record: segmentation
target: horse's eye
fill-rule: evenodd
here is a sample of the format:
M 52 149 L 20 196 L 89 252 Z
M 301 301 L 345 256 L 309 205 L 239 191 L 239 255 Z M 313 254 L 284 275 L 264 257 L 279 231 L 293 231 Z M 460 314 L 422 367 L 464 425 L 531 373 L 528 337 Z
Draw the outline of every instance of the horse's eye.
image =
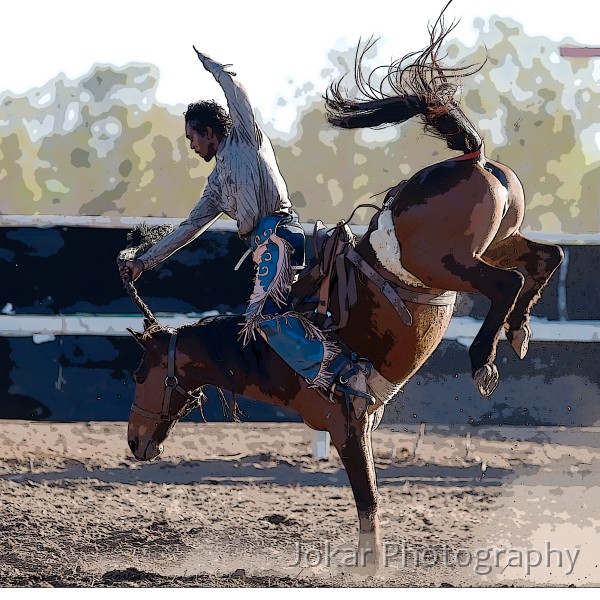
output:
M 146 379 L 146 377 L 137 373 L 136 372 L 133 376 L 134 379 L 136 384 L 143 384 Z

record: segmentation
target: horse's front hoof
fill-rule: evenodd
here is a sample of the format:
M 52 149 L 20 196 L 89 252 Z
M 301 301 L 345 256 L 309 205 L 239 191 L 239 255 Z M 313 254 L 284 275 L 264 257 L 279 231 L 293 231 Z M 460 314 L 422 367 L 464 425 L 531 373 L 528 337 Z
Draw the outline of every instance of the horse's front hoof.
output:
M 382 567 L 377 564 L 364 564 L 360 565 L 345 566 L 340 570 L 343 574 L 351 576 L 357 579 L 362 580 L 381 577 L 382 575 Z
M 509 330 L 505 333 L 511 347 L 519 358 L 523 359 L 527 353 L 529 345 L 529 342 L 532 336 L 532 332 L 530 327 L 528 324 L 524 324 L 519 330 Z
M 475 372 L 473 378 L 481 395 L 488 398 L 495 390 L 499 382 L 499 376 L 497 368 L 494 364 L 486 364 Z

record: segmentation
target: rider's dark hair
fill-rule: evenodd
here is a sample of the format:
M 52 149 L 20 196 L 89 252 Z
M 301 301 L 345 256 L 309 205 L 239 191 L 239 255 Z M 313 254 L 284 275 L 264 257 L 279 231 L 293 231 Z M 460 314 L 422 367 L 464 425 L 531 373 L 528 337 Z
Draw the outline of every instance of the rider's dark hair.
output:
M 191 126 L 196 131 L 201 134 L 205 133 L 206 127 L 211 127 L 216 134 L 221 137 L 228 135 L 231 127 L 231 120 L 226 110 L 220 104 L 213 100 L 206 100 L 189 104 L 186 112 L 184 112 L 185 122 Z

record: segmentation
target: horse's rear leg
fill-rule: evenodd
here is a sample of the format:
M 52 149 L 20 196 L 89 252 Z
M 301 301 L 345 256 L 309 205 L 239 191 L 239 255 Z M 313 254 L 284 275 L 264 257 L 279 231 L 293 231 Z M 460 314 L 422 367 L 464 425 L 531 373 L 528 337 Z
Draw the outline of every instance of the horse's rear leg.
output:
M 349 424 L 341 410 L 336 425 L 330 431 L 331 439 L 341 458 L 349 478 L 357 509 L 359 521 L 359 538 L 356 570 L 366 575 L 374 575 L 379 571 L 382 565 L 382 552 L 380 534 L 379 511 L 379 500 L 371 437 L 374 415 L 370 415 L 361 421 L 357 420 L 351 410 Z
M 505 325 L 507 339 L 515 352 L 521 359 L 526 355 L 531 334 L 529 323 L 531 310 L 540 298 L 543 289 L 563 260 L 564 253 L 559 246 L 534 242 L 517 233 L 507 238 L 491 245 L 484 254 L 483 259 L 501 268 L 516 269 L 525 277 L 524 284 L 518 296 L 513 309 L 506 320 Z
M 499 379 L 495 361 L 498 340 L 506 318 L 512 309 L 524 282 L 524 277 L 517 271 L 506 270 L 488 264 L 479 258 L 472 256 L 460 256 L 456 250 L 451 254 L 444 256 L 439 263 L 429 258 L 426 253 L 406 252 L 403 245 L 403 264 L 409 271 L 427 285 L 434 288 L 452 290 L 459 292 L 479 293 L 487 297 L 491 303 L 490 308 L 479 331 L 469 349 L 473 378 L 482 396 L 490 396 L 497 386 Z
M 469 349 L 473 378 L 482 396 L 490 396 L 498 385 L 499 377 L 495 361 L 499 336 L 506 317 L 511 312 L 524 283 L 524 278 L 520 273 L 496 268 L 474 258 L 476 264 L 468 268 L 452 259 L 454 269 L 458 270 L 462 280 L 471 284 L 474 290 L 488 297 L 491 303 L 490 308 L 480 328 Z

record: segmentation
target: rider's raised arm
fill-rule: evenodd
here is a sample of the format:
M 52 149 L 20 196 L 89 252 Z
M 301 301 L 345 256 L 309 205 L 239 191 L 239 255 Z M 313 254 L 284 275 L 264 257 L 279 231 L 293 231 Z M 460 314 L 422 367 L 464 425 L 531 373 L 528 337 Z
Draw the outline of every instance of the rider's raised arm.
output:
M 228 69 L 231 65 L 222 64 L 203 54 L 196 50 L 198 57 L 207 71 L 212 74 L 223 90 L 228 105 L 230 117 L 234 127 L 239 132 L 244 134 L 248 141 L 254 141 L 256 138 L 255 121 L 255 116 L 246 91 L 240 82 L 235 78 L 236 74 Z
M 188 217 L 172 232 L 160 240 L 139 258 L 142 262 L 145 270 L 152 268 L 195 239 L 205 231 L 222 213 L 220 202 L 221 194 L 216 178 L 212 172 L 208 179 L 207 185 L 201 198 Z

